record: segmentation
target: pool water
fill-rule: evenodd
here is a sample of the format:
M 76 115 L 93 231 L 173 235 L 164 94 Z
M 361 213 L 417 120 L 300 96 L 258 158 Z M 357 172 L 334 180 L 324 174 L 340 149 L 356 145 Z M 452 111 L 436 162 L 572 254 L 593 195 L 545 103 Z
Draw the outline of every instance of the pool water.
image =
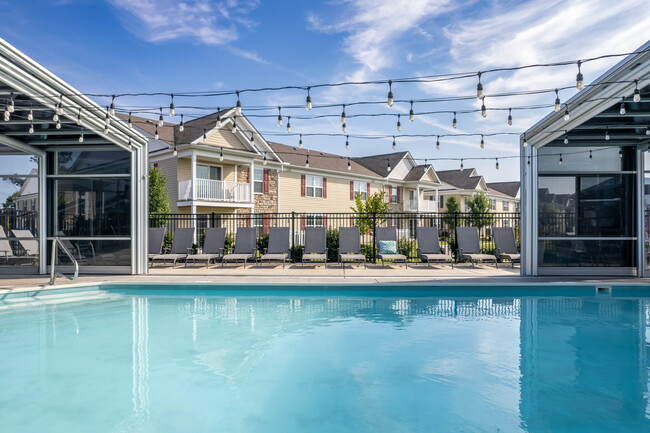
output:
M 332 291 L 167 289 L 155 290 L 113 288 L 8 299 L 0 303 L 0 431 L 7 432 L 391 432 L 650 432 L 650 292 L 629 291 L 596 297 L 593 289 L 540 291 L 534 289 L 418 291 L 408 290 L 377 291 L 353 289 Z

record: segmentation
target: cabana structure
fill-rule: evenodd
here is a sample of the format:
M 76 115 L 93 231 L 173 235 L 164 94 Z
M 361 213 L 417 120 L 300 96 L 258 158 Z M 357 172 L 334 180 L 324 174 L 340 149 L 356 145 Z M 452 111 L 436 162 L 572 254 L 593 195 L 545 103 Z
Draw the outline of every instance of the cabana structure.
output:
M 52 242 L 55 238 L 69 250 L 79 264 L 81 273 L 145 273 L 147 269 L 147 169 L 147 139 L 113 114 L 89 99 L 9 44 L 0 38 L 0 176 L 6 197 L 8 183 L 31 186 L 15 193 L 13 206 L 6 206 L 0 212 L 0 224 L 4 230 L 11 251 L 0 252 L 0 274 L 48 273 L 51 261 Z M 38 241 L 38 252 L 36 261 L 8 259 L 3 261 L 1 257 L 20 257 L 26 254 L 19 241 L 24 236 Z M 56 272 L 70 271 L 72 262 L 59 249 L 55 252 Z M 29 197 L 19 197 L 25 189 L 29 189 Z
M 562 105 L 531 128 L 521 138 L 522 219 L 521 236 L 521 269 L 523 275 L 613 275 L 644 276 L 648 271 L 648 226 L 644 201 L 644 160 L 650 140 L 650 42 L 648 42 Z

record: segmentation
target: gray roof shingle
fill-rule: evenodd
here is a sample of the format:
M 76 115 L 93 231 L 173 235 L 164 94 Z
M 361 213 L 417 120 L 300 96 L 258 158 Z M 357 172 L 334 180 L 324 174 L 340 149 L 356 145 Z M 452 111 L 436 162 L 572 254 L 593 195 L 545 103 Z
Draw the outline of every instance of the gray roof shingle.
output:
M 382 177 L 386 177 L 388 173 L 387 168 L 388 162 L 392 168 L 395 168 L 400 161 L 409 153 L 405 151 L 402 152 L 398 152 L 386 154 L 368 156 L 366 157 L 358 157 L 352 158 L 353 160 Z
M 475 189 L 479 186 L 482 176 L 471 176 L 475 169 L 467 168 L 462 171 L 458 170 L 454 170 L 438 171 L 437 174 L 440 180 L 459 189 L 466 190 L 471 190 Z
M 520 181 L 511 181 L 509 182 L 501 182 L 487 183 L 488 188 L 491 190 L 495 190 L 504 194 L 511 197 L 515 198 L 519 192 L 520 186 Z

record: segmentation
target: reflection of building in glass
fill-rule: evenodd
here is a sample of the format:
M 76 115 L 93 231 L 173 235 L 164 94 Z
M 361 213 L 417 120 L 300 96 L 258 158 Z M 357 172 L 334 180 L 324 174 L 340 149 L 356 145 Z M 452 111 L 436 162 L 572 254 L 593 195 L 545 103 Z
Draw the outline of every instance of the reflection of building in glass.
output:
M 29 176 L 25 180 L 14 200 L 16 210 L 30 212 L 38 212 L 38 169 L 35 168 L 30 171 Z

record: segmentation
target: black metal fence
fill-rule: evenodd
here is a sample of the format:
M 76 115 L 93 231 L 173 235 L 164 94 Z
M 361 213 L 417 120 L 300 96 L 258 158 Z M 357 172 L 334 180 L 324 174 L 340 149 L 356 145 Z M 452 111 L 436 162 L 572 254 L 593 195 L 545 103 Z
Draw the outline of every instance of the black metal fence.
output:
M 0 210 L 0 227 L 2 227 L 6 235 L 9 235 L 9 230 L 29 230 L 34 236 L 38 236 L 39 218 L 39 213 L 36 211 L 23 211 L 12 209 L 8 209 L 6 210 Z
M 177 228 L 196 228 L 196 247 L 202 246 L 205 229 L 209 227 L 226 227 L 226 248 L 233 246 L 237 227 L 258 227 L 258 251 L 267 246 L 269 228 L 274 227 L 289 227 L 294 258 L 298 257 L 298 253 L 304 242 L 305 227 L 327 227 L 327 241 L 330 261 L 335 261 L 338 245 L 338 228 L 356 226 L 361 228 L 362 246 L 368 260 L 375 260 L 375 228 L 380 227 L 396 227 L 398 235 L 398 246 L 411 261 L 417 260 L 417 231 L 419 227 L 438 227 L 442 248 L 455 255 L 455 227 L 472 226 L 479 228 L 481 247 L 487 254 L 495 251 L 490 227 L 513 227 L 518 244 L 520 229 L 520 213 L 484 213 L 480 214 L 462 213 L 392 213 L 382 214 L 330 213 L 291 213 L 224 214 L 220 213 L 200 214 L 150 214 L 150 227 L 167 227 L 166 247 L 171 244 L 173 232 Z

